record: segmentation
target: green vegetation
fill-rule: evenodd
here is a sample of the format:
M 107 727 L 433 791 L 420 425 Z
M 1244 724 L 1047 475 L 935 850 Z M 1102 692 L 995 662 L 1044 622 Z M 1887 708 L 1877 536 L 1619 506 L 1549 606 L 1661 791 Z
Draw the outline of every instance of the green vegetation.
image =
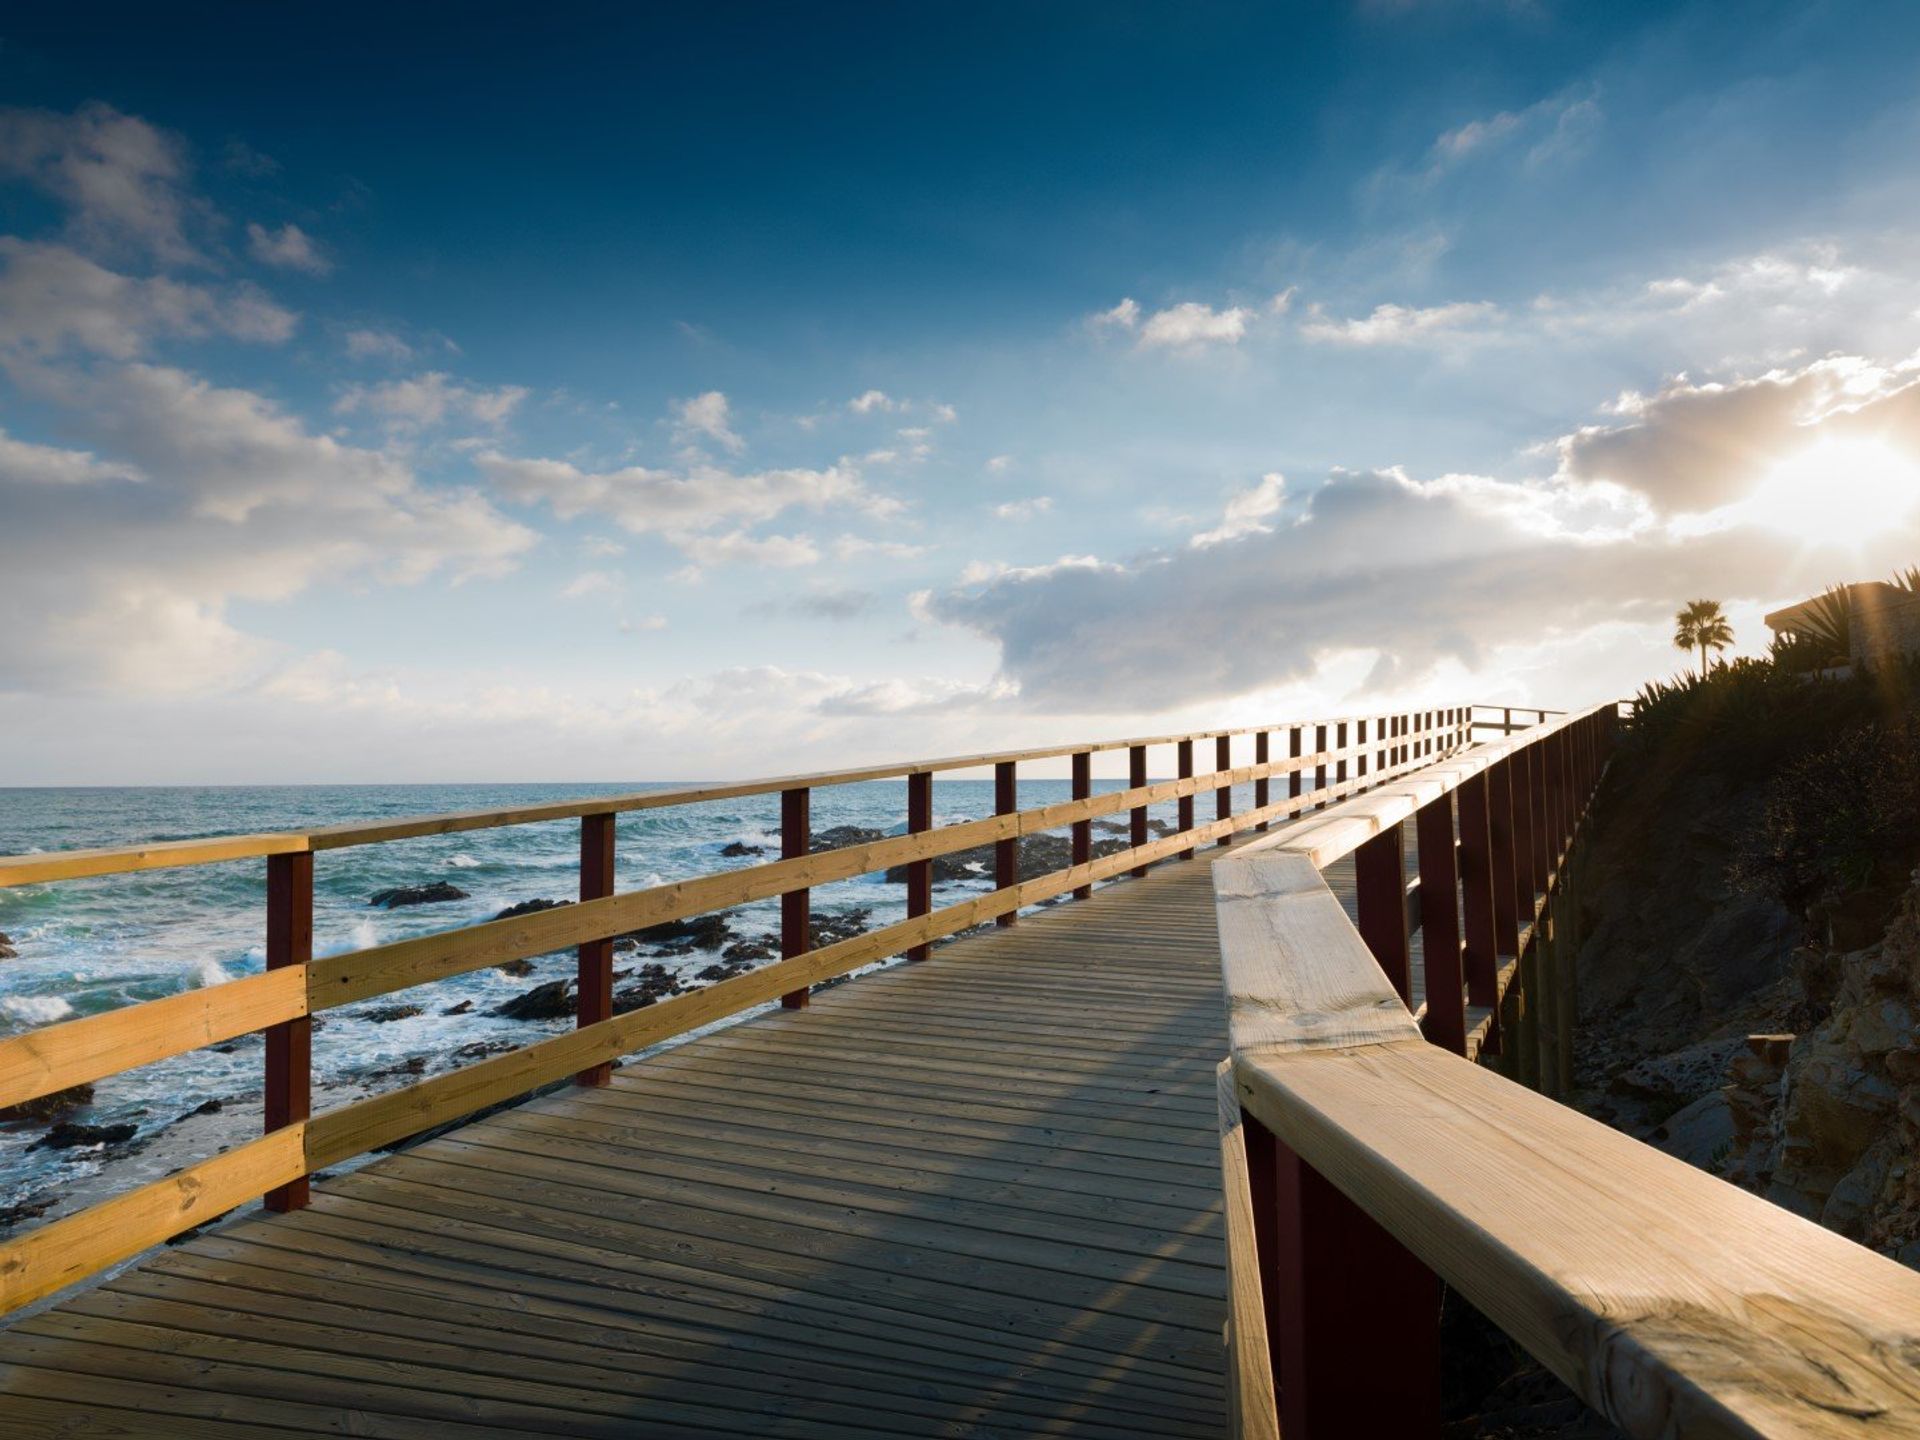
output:
M 1702 599 L 1690 602 L 1676 614 L 1675 647 L 1690 653 L 1697 648 L 1700 652 L 1702 677 L 1709 672 L 1709 651 L 1720 652 L 1731 646 L 1735 637 L 1718 601 Z

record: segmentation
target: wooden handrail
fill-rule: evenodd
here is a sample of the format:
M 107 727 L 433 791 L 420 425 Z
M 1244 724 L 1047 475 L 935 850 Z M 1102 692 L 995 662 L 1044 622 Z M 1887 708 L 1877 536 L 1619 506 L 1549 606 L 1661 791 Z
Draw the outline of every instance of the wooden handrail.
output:
M 1544 723 L 1303 819 L 1218 861 L 1213 869 L 1228 997 L 1233 1087 L 1244 1135 L 1251 1208 L 1280 1207 L 1270 1251 L 1237 1256 L 1235 1310 L 1262 1308 L 1281 1425 L 1289 1440 L 1356 1433 L 1437 1434 L 1432 1280 L 1442 1278 L 1621 1429 L 1639 1436 L 1909 1436 L 1920 1434 L 1920 1275 L 1429 1042 L 1320 875 L 1323 866 L 1488 775 L 1533 774 L 1548 839 L 1536 946 L 1552 946 L 1553 906 L 1584 800 L 1600 773 L 1613 705 Z M 1381 1330 L 1412 1313 L 1428 1353 L 1388 1343 Z M 1250 1357 L 1238 1354 L 1231 1370 L 1245 1387 Z
M 1007 810 L 1012 777 L 1000 771 L 996 815 L 817 854 L 805 853 L 806 776 L 726 787 L 727 794 L 783 793 L 784 858 L 622 894 L 609 894 L 612 813 L 721 797 L 715 790 L 683 791 L 315 831 L 0 859 L 0 884 L 265 855 L 269 865 L 269 972 L 0 1039 L 0 1105 L 12 1104 L 257 1030 L 267 1030 L 270 1134 L 133 1192 L 38 1227 L 0 1247 L 0 1312 L 21 1305 L 265 1192 L 276 1209 L 305 1204 L 305 1176 L 315 1170 L 568 1077 L 601 1084 L 611 1060 L 772 1000 L 804 1004 L 808 987 L 1058 896 L 1089 893 L 1094 884 L 1349 796 L 1429 762 L 1413 745 L 1382 769 L 1386 725 L 1372 717 L 1352 723 L 1352 744 L 1308 752 L 1296 741 L 1289 756 L 1092 795 L 1084 758 L 1110 744 L 1011 753 L 1023 757 L 1075 756 L 1074 799 L 1024 810 Z M 569 817 L 583 819 L 583 899 L 575 904 L 315 960 L 311 958 L 311 852 L 336 844 Z M 573 945 L 582 953 L 580 1025 L 574 1031 L 318 1115 L 308 1116 L 307 1029 L 314 1011 Z M 783 896 L 782 960 L 618 1017 L 600 1003 L 607 940 L 630 930 L 774 896 Z M 806 897 L 812 886 L 990 844 L 997 846 L 996 889 L 818 949 L 806 947 Z M 997 848 L 1036 832 L 1072 827 L 1076 859 L 1066 869 L 1020 882 Z M 1218 819 L 1148 841 L 1140 821 L 1147 805 L 1190 797 L 1214 789 Z M 1133 845 L 1097 860 L 1090 856 L 1091 819 L 1123 811 L 1135 816 Z M 1417 726 L 1422 744 L 1452 751 L 1466 743 L 1466 708 L 1456 706 Z M 979 757 L 825 776 L 824 783 L 953 769 L 982 762 Z M 1261 802 L 1239 815 L 1227 814 L 1232 787 L 1252 783 Z M 1267 803 L 1263 783 L 1276 774 L 1290 776 L 1289 795 Z M 1331 767 L 1343 778 L 1306 792 L 1299 777 Z

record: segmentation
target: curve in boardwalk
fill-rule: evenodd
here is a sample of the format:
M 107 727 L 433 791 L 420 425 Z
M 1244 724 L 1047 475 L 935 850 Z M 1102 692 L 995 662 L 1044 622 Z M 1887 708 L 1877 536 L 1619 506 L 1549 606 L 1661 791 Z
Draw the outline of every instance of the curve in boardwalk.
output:
M 0 1335 L 6 1434 L 327 1434 L 409 1437 L 743 1433 L 768 1436 L 1217 1435 L 1225 1424 L 1221 1335 L 1226 1306 L 1214 1073 L 1226 1039 L 1209 863 L 1201 858 L 941 948 L 930 959 L 817 991 L 811 1009 L 766 1013 L 616 1072 L 611 1086 L 548 1095 L 316 1186 L 311 1209 L 239 1222 L 186 1241 Z

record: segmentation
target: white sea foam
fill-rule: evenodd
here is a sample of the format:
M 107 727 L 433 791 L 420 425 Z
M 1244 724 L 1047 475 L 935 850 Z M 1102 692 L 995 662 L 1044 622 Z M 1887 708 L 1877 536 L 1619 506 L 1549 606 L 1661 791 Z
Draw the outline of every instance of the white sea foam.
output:
M 227 969 L 212 957 L 200 959 L 187 967 L 181 976 L 181 989 L 206 988 L 225 983 L 232 978 Z
M 478 868 L 482 862 L 470 854 L 462 852 L 449 857 L 446 863 L 452 868 L 463 869 Z
M 59 1020 L 73 1013 L 71 1004 L 63 998 L 55 996 L 11 996 L 0 1000 L 0 1012 L 17 1021 L 32 1025 L 40 1025 Z

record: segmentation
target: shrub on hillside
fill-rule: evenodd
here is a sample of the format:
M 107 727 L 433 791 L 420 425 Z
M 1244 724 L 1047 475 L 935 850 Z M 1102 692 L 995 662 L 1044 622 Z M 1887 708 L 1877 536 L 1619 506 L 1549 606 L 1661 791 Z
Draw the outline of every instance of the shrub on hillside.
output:
M 1909 714 L 1897 719 L 1854 727 L 1825 748 L 1788 766 L 1769 786 L 1763 826 L 1742 849 L 1735 863 L 1735 877 L 1747 886 L 1771 894 L 1800 915 L 1881 881 L 1905 875 L 1920 850 L 1920 717 Z

